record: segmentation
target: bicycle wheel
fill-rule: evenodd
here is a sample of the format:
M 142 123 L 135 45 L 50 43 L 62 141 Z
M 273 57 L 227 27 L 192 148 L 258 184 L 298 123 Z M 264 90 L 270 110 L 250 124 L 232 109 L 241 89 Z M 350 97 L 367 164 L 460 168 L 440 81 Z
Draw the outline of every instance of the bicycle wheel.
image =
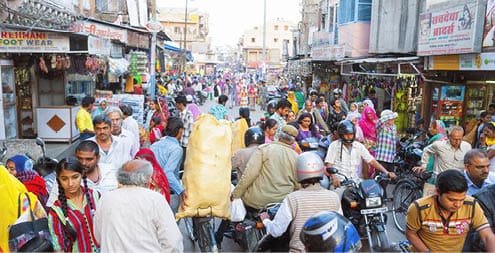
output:
M 193 218 L 187 217 L 181 219 L 184 223 L 185 229 L 186 227 L 186 232 L 188 237 L 194 245 L 194 241 L 196 240 L 194 233 L 192 220 L 191 219 Z
M 193 222 L 196 232 L 198 245 L 202 253 L 203 252 L 218 252 L 218 250 L 215 238 L 214 231 L 213 227 L 211 223 L 212 218 L 193 218 Z
M 406 219 L 406 215 L 409 205 L 415 200 L 421 197 L 421 189 L 415 184 L 409 181 L 403 180 L 398 182 L 393 191 L 393 216 L 394 222 L 396 226 L 401 232 L 405 233 Z

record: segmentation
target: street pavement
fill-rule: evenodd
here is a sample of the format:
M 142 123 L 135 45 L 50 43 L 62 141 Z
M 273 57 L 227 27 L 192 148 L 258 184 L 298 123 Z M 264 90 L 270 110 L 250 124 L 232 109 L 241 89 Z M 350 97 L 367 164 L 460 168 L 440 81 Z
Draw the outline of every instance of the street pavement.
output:
M 393 221 L 392 212 L 390 211 L 386 215 L 388 216 L 387 221 L 387 232 L 391 243 L 397 243 L 401 241 L 406 240 L 404 234 L 398 230 L 395 226 Z M 182 220 L 179 223 L 179 227 L 182 232 L 184 239 L 184 248 L 185 252 L 200 252 L 199 248 L 191 241 L 187 235 L 187 231 Z M 242 248 L 238 245 L 231 239 L 227 238 L 224 238 L 221 251 L 228 252 L 243 252 Z M 256 111 L 251 111 L 250 116 L 252 122 L 256 122 L 260 121 L 260 118 L 264 116 L 264 112 L 260 110 L 260 106 L 256 106 Z M 229 108 L 230 102 L 229 100 L 227 103 L 227 108 L 229 112 L 229 120 L 233 120 L 239 117 L 239 106 L 234 106 L 233 108 Z M 216 104 L 216 101 L 208 101 L 202 106 L 200 106 L 202 113 L 207 113 L 208 109 L 212 106 Z M 367 239 L 362 239 L 363 249 L 362 247 L 361 252 L 368 252 L 369 250 L 368 243 Z M 392 196 L 393 185 L 389 185 L 387 189 L 388 196 Z M 215 229 L 220 223 L 220 219 L 215 219 Z M 390 202 L 388 206 L 391 211 L 392 206 Z M 173 200 L 177 202 L 177 199 Z

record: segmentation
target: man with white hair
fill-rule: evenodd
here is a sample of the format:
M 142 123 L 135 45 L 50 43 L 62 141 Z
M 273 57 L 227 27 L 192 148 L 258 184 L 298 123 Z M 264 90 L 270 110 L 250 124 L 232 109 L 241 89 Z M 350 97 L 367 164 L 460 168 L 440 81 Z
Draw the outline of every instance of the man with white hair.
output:
M 121 139 L 130 149 L 130 157 L 134 157 L 140 147 L 139 138 L 140 137 L 136 138 L 134 134 L 130 131 L 122 127 L 124 116 L 122 111 L 118 107 L 112 106 L 108 108 L 106 115 L 108 117 L 111 119 L 111 134 Z
M 182 235 L 175 221 L 172 211 L 165 198 L 160 194 L 152 190 L 148 189 L 153 171 L 153 167 L 148 161 L 142 160 L 132 160 L 127 162 L 118 170 L 117 176 L 118 182 L 123 186 L 113 191 L 109 192 L 100 199 L 95 213 L 94 224 L 94 234 L 96 239 L 100 244 L 102 252 L 183 252 L 183 240 Z

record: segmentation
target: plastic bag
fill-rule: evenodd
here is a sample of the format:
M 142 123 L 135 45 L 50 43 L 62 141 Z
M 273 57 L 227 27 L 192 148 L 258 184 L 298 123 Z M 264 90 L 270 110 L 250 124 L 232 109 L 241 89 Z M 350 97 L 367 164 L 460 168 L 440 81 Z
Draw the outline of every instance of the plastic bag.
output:
M 205 217 L 210 215 L 224 219 L 230 219 L 230 207 L 231 172 L 232 168 L 231 163 L 232 150 L 231 152 L 232 134 L 231 123 L 225 120 L 217 120 L 212 114 L 201 114 L 193 125 L 193 129 L 189 140 L 184 167 L 183 184 L 187 195 L 185 209 L 180 209 L 175 218 L 178 220 L 184 217 Z
M 231 219 L 229 219 L 233 222 L 239 222 L 243 221 L 246 215 L 246 210 L 243 203 L 241 199 L 240 198 L 238 199 L 234 199 L 231 203 L 231 209 L 230 207 L 231 215 Z

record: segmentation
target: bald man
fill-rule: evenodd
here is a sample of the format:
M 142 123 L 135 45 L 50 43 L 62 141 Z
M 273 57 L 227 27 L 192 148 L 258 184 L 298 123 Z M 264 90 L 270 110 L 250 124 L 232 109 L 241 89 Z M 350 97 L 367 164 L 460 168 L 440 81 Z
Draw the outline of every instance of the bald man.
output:
M 117 179 L 121 187 L 113 191 L 107 193 L 101 199 L 95 213 L 95 217 L 94 230 L 96 239 L 100 242 L 102 252 L 183 252 L 183 245 L 181 233 L 175 221 L 174 216 L 164 196 L 147 188 L 150 183 L 153 170 L 152 164 L 144 160 L 132 160 L 123 164 L 117 174 Z

